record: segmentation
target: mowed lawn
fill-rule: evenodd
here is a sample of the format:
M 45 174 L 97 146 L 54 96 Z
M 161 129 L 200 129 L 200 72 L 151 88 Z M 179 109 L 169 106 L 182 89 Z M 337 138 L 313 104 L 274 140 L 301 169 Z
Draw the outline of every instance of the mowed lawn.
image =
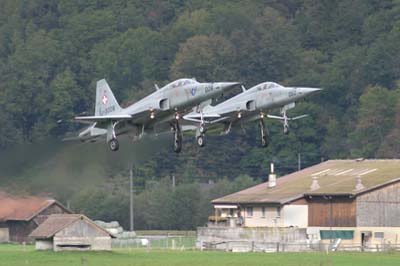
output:
M 48 251 L 35 251 L 32 246 L 8 245 L 0 245 L 0 266 L 23 266 L 27 265 L 38 266 L 62 266 L 66 265 L 81 266 L 126 266 L 130 265 L 153 266 L 250 266 L 262 265 L 275 266 L 289 265 L 292 266 L 331 266 L 335 265 L 346 266 L 353 266 L 357 265 L 364 266 L 400 266 L 400 253 L 331 253 L 329 254 L 321 253 L 236 253 L 193 251 L 176 251 L 135 249 L 131 250 L 117 250 L 110 252 L 62 252 L 56 253 Z

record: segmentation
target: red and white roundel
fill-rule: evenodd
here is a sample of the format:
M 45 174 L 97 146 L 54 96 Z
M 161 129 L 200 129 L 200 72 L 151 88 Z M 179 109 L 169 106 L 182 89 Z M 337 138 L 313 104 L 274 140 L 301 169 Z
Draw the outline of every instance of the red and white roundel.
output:
M 101 100 L 104 105 L 106 105 L 106 104 L 108 101 L 108 99 L 106 95 L 103 95 L 102 98 L 102 100 Z

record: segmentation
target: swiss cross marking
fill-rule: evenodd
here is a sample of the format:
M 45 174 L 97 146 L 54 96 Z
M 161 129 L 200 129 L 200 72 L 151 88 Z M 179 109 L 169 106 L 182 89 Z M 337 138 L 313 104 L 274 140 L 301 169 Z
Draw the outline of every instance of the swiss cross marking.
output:
M 101 100 L 104 106 L 105 104 L 106 106 L 106 104 L 108 101 L 108 99 L 106 95 L 103 95 Z

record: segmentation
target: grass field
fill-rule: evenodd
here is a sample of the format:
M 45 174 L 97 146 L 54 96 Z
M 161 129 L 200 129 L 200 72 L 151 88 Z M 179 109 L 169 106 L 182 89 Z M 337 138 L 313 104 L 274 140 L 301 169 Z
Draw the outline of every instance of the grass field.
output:
M 168 251 L 139 249 L 127 250 L 117 250 L 110 252 L 66 252 L 56 253 L 48 251 L 35 251 L 33 246 L 7 245 L 0 245 L 0 266 L 23 266 L 27 265 L 36 266 L 124 266 L 132 265 L 149 266 L 223 266 L 227 265 L 232 266 L 255 266 L 259 265 L 278 266 L 288 265 L 289 266 L 331 266 L 335 265 L 342 266 L 396 266 L 400 265 L 400 253 L 331 253 L 329 254 L 321 253 L 236 253 L 193 251 Z

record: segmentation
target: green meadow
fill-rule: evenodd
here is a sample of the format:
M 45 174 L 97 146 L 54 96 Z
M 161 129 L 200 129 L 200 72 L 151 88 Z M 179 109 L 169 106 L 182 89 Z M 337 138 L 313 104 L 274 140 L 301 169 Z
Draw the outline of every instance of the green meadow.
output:
M 184 251 L 160 250 L 154 249 L 150 250 L 142 249 L 119 249 L 109 252 L 61 252 L 57 253 L 50 251 L 36 251 L 33 246 L 9 245 L 0 245 L 0 266 L 23 266 L 27 265 L 34 266 L 68 266 L 72 265 L 77 266 L 133 266 L 137 265 L 144 266 L 228 266 L 255 266 L 259 265 L 278 266 L 286 265 L 289 266 L 331 266 L 335 265 L 346 266 L 396 266 L 400 265 L 400 253 L 396 252 L 384 253 L 346 253 L 342 252 L 336 253 L 235 253 L 200 251 Z

